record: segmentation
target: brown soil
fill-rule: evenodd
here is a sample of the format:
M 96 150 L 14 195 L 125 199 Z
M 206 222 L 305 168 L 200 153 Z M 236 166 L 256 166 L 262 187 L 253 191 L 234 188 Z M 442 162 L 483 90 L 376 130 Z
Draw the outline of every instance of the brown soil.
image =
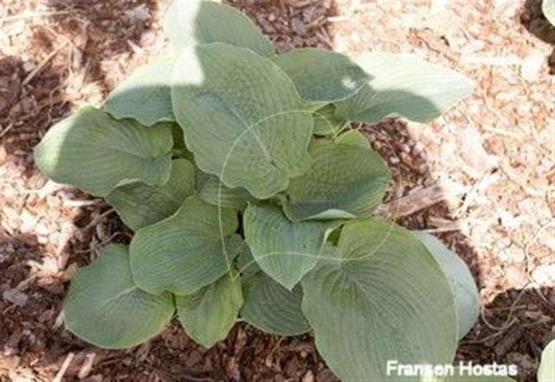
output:
M 473 95 L 444 117 L 426 126 L 391 119 L 376 126 L 361 126 L 376 150 L 388 161 L 395 178 L 380 213 L 392 216 L 405 226 L 432 231 L 463 257 L 473 270 L 483 301 L 482 318 L 461 343 L 457 358 L 477 362 L 517 363 L 522 381 L 533 381 L 541 350 L 555 334 L 555 186 L 555 129 L 552 67 L 555 31 L 540 14 L 539 1 L 415 0 L 407 1 L 295 0 L 237 0 L 231 2 L 251 15 L 282 51 L 301 46 L 314 46 L 354 53 L 369 49 L 416 53 L 431 61 L 454 67 L 477 82 Z M 77 267 L 90 263 L 102 246 L 111 241 L 128 242 L 129 234 L 103 201 L 92 199 L 76 189 L 52 184 L 36 171 L 31 150 L 50 126 L 83 104 L 100 104 L 108 91 L 130 72 L 164 50 L 166 42 L 160 31 L 160 18 L 170 1 L 140 0 L 3 0 L 0 5 L 0 381 L 90 380 L 215 381 L 331 381 L 336 380 L 316 352 L 310 335 L 290 339 L 265 335 L 244 324 L 238 324 L 227 340 L 208 351 L 190 341 L 175 323 L 150 343 L 125 351 L 105 351 L 86 344 L 64 330 L 59 316 L 67 282 Z

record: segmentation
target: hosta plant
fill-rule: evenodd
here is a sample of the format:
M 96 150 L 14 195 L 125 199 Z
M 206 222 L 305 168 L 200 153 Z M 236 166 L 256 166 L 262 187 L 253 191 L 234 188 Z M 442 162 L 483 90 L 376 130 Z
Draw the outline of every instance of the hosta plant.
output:
M 349 122 L 374 123 L 393 115 L 419 122 L 429 122 L 466 95 L 472 87 L 468 80 L 453 71 L 429 64 L 413 56 L 370 52 L 354 59 L 327 50 L 307 48 L 280 54 L 248 18 L 238 10 L 218 2 L 183 0 L 171 6 L 163 26 L 173 45 L 173 51 L 139 70 L 111 93 L 102 108 L 86 107 L 52 127 L 35 150 L 37 166 L 55 182 L 71 184 L 110 203 L 134 235 L 129 245 L 116 244 L 105 247 L 98 258 L 73 277 L 64 307 L 65 326 L 75 335 L 97 346 L 116 349 L 135 346 L 159 334 L 175 316 L 192 339 L 208 348 L 224 338 L 239 319 L 263 331 L 291 337 L 313 331 L 318 350 L 333 371 L 345 381 L 383 381 L 387 361 L 441 364 L 452 362 L 458 340 L 471 328 L 477 316 L 477 291 L 466 265 L 433 236 L 408 230 L 373 214 L 391 178 L 387 167 L 360 132 L 349 129 Z

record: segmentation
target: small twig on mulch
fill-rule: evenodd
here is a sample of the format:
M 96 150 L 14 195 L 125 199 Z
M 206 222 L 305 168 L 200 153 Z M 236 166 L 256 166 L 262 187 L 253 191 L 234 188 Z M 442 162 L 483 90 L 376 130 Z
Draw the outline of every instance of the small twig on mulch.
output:
M 56 382 L 61 382 L 74 357 L 74 353 L 69 353 L 65 359 L 59 371 L 56 375 L 54 379 L 51 381 Z
M 87 231 L 93 228 L 98 224 L 106 217 L 116 211 L 112 208 L 111 208 L 106 211 L 94 217 L 86 226 L 81 229 L 83 231 Z
M 9 132 L 14 126 L 13 122 L 12 124 L 8 125 L 6 128 L 1 131 L 0 132 L 0 138 L 1 138 Z
M 70 43 L 67 41 L 61 45 L 56 49 L 49 54 L 34 70 L 22 81 L 22 86 L 24 86 L 28 84 L 33 78 L 43 70 L 50 61 L 53 58 L 64 48 Z
M 518 326 L 514 326 L 496 345 L 494 349 L 495 354 L 499 357 L 503 356 L 523 337 L 524 331 Z
M 445 192 L 442 187 L 436 184 L 413 192 L 405 196 L 380 206 L 377 212 L 380 215 L 388 217 L 397 218 L 408 216 L 432 206 L 445 200 L 446 197 Z
M 512 303 L 508 313 L 507 318 L 504 323 L 500 326 L 496 326 L 490 323 L 486 318 L 484 313 L 486 309 L 482 306 L 480 313 L 483 322 L 491 329 L 497 331 L 503 331 L 511 327 L 517 320 L 517 319 L 513 317 L 514 312 L 521 298 L 526 290 L 525 286 L 520 292 L 517 297 Z

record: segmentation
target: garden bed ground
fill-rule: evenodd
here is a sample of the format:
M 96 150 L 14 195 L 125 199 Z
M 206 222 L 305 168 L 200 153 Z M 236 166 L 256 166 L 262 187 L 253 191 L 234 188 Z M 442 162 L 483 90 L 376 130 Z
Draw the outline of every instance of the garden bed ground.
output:
M 403 225 L 435 232 L 471 265 L 484 303 L 480 321 L 461 343 L 457 358 L 479 362 L 518 363 L 522 380 L 533 381 L 542 347 L 555 335 L 555 107 L 553 75 L 555 34 L 539 11 L 539 1 L 497 0 L 372 0 L 237 0 L 232 3 L 248 12 L 283 51 L 298 46 L 319 46 L 353 54 L 368 49 L 415 53 L 431 61 L 452 67 L 472 78 L 477 83 L 473 95 L 444 117 L 427 126 L 391 120 L 376 126 L 361 126 L 374 147 L 387 159 L 395 179 L 380 213 L 391 215 Z M 228 339 L 208 351 L 196 345 L 174 324 L 152 342 L 126 351 L 103 351 L 78 340 L 63 329 L 59 315 L 67 282 L 77 267 L 88 264 L 102 246 L 111 241 L 128 242 L 129 234 L 104 203 L 90 198 L 75 189 L 49 184 L 33 165 L 31 150 L 50 125 L 85 103 L 99 104 L 110 89 L 130 72 L 164 49 L 165 42 L 160 30 L 160 17 L 169 3 L 165 0 L 4 0 L 0 2 L 0 381 L 90 380 L 209 381 L 335 381 L 316 352 L 310 335 L 284 339 L 259 333 L 245 324 L 238 324 Z

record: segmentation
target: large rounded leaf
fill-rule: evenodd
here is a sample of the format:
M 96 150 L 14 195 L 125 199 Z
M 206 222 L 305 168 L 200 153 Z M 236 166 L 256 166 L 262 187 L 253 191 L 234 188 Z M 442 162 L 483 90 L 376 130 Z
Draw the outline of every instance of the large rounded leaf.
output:
M 470 271 L 464 261 L 446 247 L 443 243 L 433 236 L 424 232 L 415 231 L 415 235 L 420 239 L 442 268 L 450 281 L 456 299 L 459 324 L 459 338 L 463 338 L 472 328 L 478 319 L 480 310 L 480 301 L 477 287 Z
M 538 382 L 551 382 L 555 381 L 555 340 L 552 340 L 542 352 L 541 360 L 538 372 Z
M 348 57 L 342 54 L 315 48 L 301 48 L 274 57 L 273 61 L 289 75 L 297 87 L 303 99 L 312 102 L 324 102 L 329 103 L 346 99 L 356 94 L 370 78 L 368 74 Z
M 194 169 L 191 163 L 184 159 L 172 160 L 172 168 L 168 182 L 162 185 L 156 186 L 151 186 L 141 182 L 134 182 L 119 187 L 115 189 L 106 197 L 106 201 L 114 207 L 125 224 L 133 230 L 137 230 L 141 228 L 155 223 L 168 217 L 177 211 L 187 197 L 191 196 L 195 191 Z
M 133 118 L 145 125 L 150 126 L 158 122 L 165 121 L 174 121 L 171 99 L 171 81 L 175 57 L 168 56 L 157 60 L 144 67 L 137 70 L 126 80 L 112 91 L 108 97 L 103 108 L 116 118 Z
M 169 8 L 164 21 L 164 30 L 178 49 L 192 45 L 218 42 L 248 48 L 263 56 L 272 56 L 275 52 L 274 48 L 271 43 L 248 17 L 238 10 L 227 5 L 212 1 L 194 0 L 177 0 Z
M 304 174 L 290 180 L 290 184 L 285 193 L 284 204 L 284 211 L 289 218 L 295 221 L 314 219 L 330 219 L 364 217 L 369 217 L 377 206 L 381 203 L 387 185 L 390 179 L 389 171 L 378 154 L 368 147 L 349 144 L 338 144 L 325 140 L 317 140 L 311 144 L 310 153 L 313 158 L 312 167 Z
M 239 276 L 233 273 L 228 273 L 214 283 L 203 288 L 194 294 L 186 296 L 176 296 L 176 303 L 179 320 L 188 334 L 198 343 L 209 349 L 219 341 L 225 339 L 236 321 L 239 310 L 243 304 L 243 299 L 241 287 L 241 280 Z
M 301 310 L 302 292 L 300 285 L 296 286 L 292 291 L 286 289 L 261 271 L 245 279 L 244 286 L 244 295 L 245 301 L 241 313 L 241 317 L 247 322 L 255 327 L 268 333 L 289 336 L 299 335 L 309 331 L 310 327 Z
M 51 128 L 35 150 L 35 159 L 40 170 L 44 172 L 53 180 L 60 183 L 68 183 L 79 187 L 95 196 L 105 196 L 118 185 L 132 181 L 139 180 L 151 185 L 161 184 L 167 181 L 170 173 L 171 163 L 172 136 L 170 124 L 164 124 L 151 128 L 145 127 L 131 120 L 115 120 L 108 114 L 92 107 L 86 107 Z
M 427 63 L 416 56 L 407 54 L 394 54 L 378 52 L 368 52 L 355 61 L 371 76 L 370 81 L 353 97 L 337 104 L 336 116 L 349 120 L 361 122 L 376 123 L 388 116 L 402 116 L 417 122 L 427 122 L 437 117 L 471 92 L 473 86 L 472 82 L 465 77 L 449 69 Z
M 199 196 L 201 199 L 208 203 L 226 208 L 230 208 L 238 210 L 243 210 L 246 206 L 246 202 L 255 200 L 245 189 L 239 188 L 230 188 L 221 183 L 218 177 L 204 173 L 200 171 L 196 171 L 197 188 Z
M 290 291 L 299 282 L 304 275 L 314 267 L 318 260 L 328 232 L 336 226 L 338 222 L 329 222 L 311 221 L 294 223 L 287 218 L 279 207 L 272 205 L 249 205 L 244 215 L 244 227 L 245 237 L 255 260 L 263 271 Z
M 161 332 L 171 320 L 175 310 L 172 294 L 166 293 L 156 296 L 151 295 L 137 288 L 133 281 L 129 267 L 128 250 L 126 246 L 120 245 L 110 245 L 102 250 L 100 256 L 90 265 L 80 270 L 72 280 L 63 308 L 65 327 L 79 337 L 90 343 L 103 348 L 120 349 L 134 346 L 142 343 Z
M 313 127 L 313 120 L 310 113 L 302 111 L 303 103 L 292 82 L 278 66 L 249 50 L 218 43 L 184 49 L 176 65 L 172 91 L 174 110 L 177 120 L 183 129 L 187 146 L 193 153 L 198 167 L 204 172 L 218 176 L 225 185 L 231 188 L 242 187 L 259 199 L 267 198 L 287 188 L 288 178 L 302 174 L 310 165 L 311 160 L 307 150 Z
M 336 257 L 323 260 L 303 279 L 302 284 L 304 294 L 302 308 L 304 313 L 314 330 L 317 349 L 337 376 L 346 381 L 386 381 L 386 363 L 393 359 L 403 364 L 446 364 L 452 362 L 456 350 L 458 333 L 455 300 L 448 280 L 437 263 L 424 246 L 411 232 L 382 219 L 372 219 L 348 224 L 343 228 Z
M 131 243 L 130 250 L 131 269 L 135 281 L 140 288 L 154 294 L 170 291 L 178 295 L 186 295 L 194 293 L 204 286 L 214 282 L 229 271 L 231 262 L 236 255 L 240 239 L 234 233 L 237 227 L 237 218 L 233 210 L 222 209 L 204 202 L 196 196 L 188 198 L 174 215 L 153 225 L 138 230 Z

